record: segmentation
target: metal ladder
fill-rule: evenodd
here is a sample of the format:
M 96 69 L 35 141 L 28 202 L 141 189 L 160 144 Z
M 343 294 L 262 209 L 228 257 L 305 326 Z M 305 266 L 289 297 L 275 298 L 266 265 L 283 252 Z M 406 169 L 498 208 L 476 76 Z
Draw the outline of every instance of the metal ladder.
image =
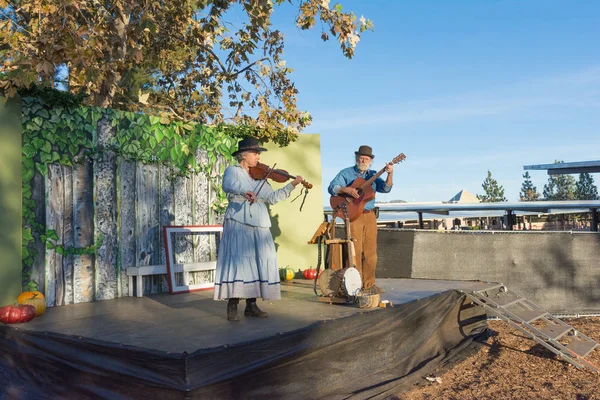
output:
M 472 287 L 461 290 L 468 298 L 485 309 L 487 313 L 496 316 L 560 357 L 581 369 L 587 368 L 594 372 L 599 373 L 600 369 L 584 358 L 600 345 L 596 342 L 527 299 L 509 290 L 501 283 L 478 282 Z

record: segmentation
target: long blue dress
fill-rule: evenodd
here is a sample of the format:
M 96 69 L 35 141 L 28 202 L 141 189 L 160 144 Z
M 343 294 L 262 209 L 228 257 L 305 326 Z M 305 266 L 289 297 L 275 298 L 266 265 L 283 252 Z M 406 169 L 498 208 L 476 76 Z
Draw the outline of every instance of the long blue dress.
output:
M 225 170 L 222 187 L 227 194 L 229 204 L 224 216 L 223 234 L 218 253 L 215 277 L 214 300 L 222 300 L 233 298 L 260 298 L 274 300 L 280 299 L 280 278 L 274 242 L 270 230 L 271 224 L 266 204 L 274 204 L 289 197 L 294 187 L 291 183 L 275 191 L 266 181 L 257 197 L 258 201 L 251 205 L 243 196 L 248 191 L 257 191 L 257 186 L 261 181 L 253 179 L 241 165 L 232 165 Z

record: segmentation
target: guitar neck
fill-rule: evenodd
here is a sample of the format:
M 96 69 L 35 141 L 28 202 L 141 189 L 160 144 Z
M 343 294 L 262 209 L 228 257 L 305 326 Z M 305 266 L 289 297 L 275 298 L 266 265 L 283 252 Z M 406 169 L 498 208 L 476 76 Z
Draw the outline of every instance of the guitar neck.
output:
M 364 183 L 359 187 L 364 190 L 366 188 L 371 186 L 376 179 L 382 175 L 385 170 L 385 167 L 383 167 L 383 168 L 370 178 Z

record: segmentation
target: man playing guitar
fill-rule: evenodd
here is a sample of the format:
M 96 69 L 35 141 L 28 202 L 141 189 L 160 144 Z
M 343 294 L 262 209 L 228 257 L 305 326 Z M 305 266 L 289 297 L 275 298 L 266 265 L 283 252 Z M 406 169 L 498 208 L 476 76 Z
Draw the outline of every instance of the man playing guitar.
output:
M 331 200 L 332 207 L 336 209 L 335 205 L 340 201 L 347 201 L 350 207 L 353 200 L 358 204 L 356 215 L 350 217 L 350 228 L 354 243 L 356 258 L 356 268 L 360 273 L 364 290 L 368 290 L 374 293 L 381 293 L 386 292 L 375 285 L 375 270 L 377 262 L 377 227 L 376 216 L 373 211 L 375 204 L 374 192 L 387 193 L 392 189 L 393 163 L 387 163 L 384 169 L 387 174 L 385 181 L 381 177 L 376 177 L 371 184 L 373 191 L 372 198 L 364 197 L 364 203 L 357 200 L 364 196 L 364 191 L 351 184 L 358 179 L 365 182 L 384 171 L 377 172 L 369 169 L 374 157 L 371 146 L 362 145 L 355 153 L 356 159 L 355 165 L 341 170 L 331 182 L 327 191 L 333 196 Z

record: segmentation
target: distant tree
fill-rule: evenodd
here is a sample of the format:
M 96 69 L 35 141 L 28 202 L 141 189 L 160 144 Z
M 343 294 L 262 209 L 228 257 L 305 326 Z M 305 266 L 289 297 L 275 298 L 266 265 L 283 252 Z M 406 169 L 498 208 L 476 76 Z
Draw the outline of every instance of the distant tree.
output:
M 580 173 L 578 182 L 576 183 L 575 198 L 579 200 L 596 200 L 598 197 L 598 191 L 593 178 L 590 173 Z
M 493 179 L 490 171 L 487 171 L 487 178 L 483 181 L 482 187 L 484 190 L 484 194 L 482 195 L 477 194 L 477 198 L 482 202 L 504 202 L 508 200 L 504 196 L 504 188 L 494 179 Z
M 537 191 L 537 188 L 533 184 L 530 176 L 528 172 L 523 175 L 524 181 L 519 196 L 521 201 L 537 201 L 540 195 Z
M 575 179 L 570 175 L 562 174 L 564 175 L 551 175 L 548 180 L 548 184 L 544 185 L 543 194 L 545 199 L 550 201 L 569 200 L 574 200 L 576 188 Z M 555 164 L 563 163 L 563 161 L 555 161 Z

